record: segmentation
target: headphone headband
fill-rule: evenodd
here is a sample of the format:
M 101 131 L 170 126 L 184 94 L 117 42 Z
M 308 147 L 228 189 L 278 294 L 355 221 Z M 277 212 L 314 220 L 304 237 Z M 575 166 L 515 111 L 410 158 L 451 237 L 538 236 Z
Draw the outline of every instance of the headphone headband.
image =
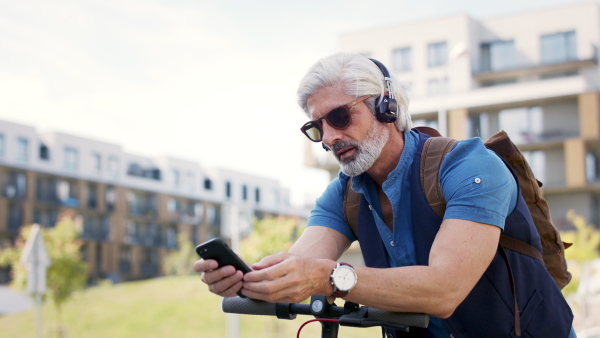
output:
M 397 100 L 395 99 L 392 81 L 391 77 L 387 69 L 380 61 L 370 58 L 369 58 L 380 70 L 384 77 L 385 85 L 386 89 L 383 97 L 381 101 L 375 108 L 375 113 L 376 117 L 380 122 L 389 123 L 396 122 L 398 113 L 397 110 Z

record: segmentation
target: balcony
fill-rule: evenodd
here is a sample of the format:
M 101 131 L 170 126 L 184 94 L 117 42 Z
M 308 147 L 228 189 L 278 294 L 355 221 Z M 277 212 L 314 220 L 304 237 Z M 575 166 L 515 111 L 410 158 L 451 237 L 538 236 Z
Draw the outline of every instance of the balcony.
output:
M 512 67 L 510 67 L 494 70 L 487 67 L 481 67 L 473 72 L 472 77 L 482 83 L 491 82 L 501 82 L 529 76 L 548 76 L 554 74 L 576 74 L 580 69 L 588 67 L 593 67 L 597 66 L 597 57 L 595 53 L 587 59 L 580 59 L 568 60 L 560 62 L 546 63 L 530 63 L 516 64 Z

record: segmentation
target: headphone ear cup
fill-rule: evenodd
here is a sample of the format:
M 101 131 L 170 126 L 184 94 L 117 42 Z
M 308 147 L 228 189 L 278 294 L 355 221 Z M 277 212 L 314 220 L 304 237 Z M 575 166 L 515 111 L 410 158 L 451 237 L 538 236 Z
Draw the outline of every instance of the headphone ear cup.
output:
M 394 123 L 397 119 L 397 101 L 388 97 L 390 96 L 385 95 L 381 102 L 375 108 L 375 113 L 377 120 L 383 123 Z

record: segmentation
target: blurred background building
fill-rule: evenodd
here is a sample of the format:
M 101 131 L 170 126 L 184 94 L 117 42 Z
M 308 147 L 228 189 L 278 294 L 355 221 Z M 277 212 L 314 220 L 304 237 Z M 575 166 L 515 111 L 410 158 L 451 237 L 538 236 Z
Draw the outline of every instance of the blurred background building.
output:
M 437 128 L 444 135 L 458 139 L 480 137 L 484 140 L 499 130 L 505 130 L 525 155 L 539 180 L 544 183 L 543 190 L 557 227 L 564 229 L 569 226 L 564 215 L 571 208 L 597 226 L 600 222 L 600 71 L 598 65 L 598 47 L 600 43 L 600 7 L 597 1 L 481 20 L 474 19 L 465 13 L 423 21 L 406 23 L 345 34 L 340 37 L 340 51 L 358 53 L 380 60 L 407 89 L 411 100 L 409 108 L 415 126 L 425 125 Z M 318 144 L 307 147 L 307 165 L 329 170 L 333 178 L 340 168 L 331 154 L 326 154 Z
M 90 279 L 109 278 L 118 281 L 155 277 L 161 274 L 161 264 L 168 250 L 177 248 L 177 235 L 184 232 L 192 242 L 199 243 L 227 232 L 225 220 L 230 205 L 236 205 L 246 222 L 241 231 L 251 232 L 251 218 L 272 215 L 284 215 L 306 218 L 306 211 L 291 208 L 289 201 L 289 191 L 273 179 L 218 168 L 204 168 L 200 164 L 168 157 L 150 158 L 127 153 L 118 145 L 57 132 L 39 133 L 34 127 L 0 120 L 0 242 L 14 242 L 22 225 L 36 223 L 44 227 L 53 227 L 63 211 L 70 210 L 80 216 L 82 237 L 85 242 L 82 253 L 90 268 Z M 8 270 L 0 270 L 0 284 L 8 281 Z

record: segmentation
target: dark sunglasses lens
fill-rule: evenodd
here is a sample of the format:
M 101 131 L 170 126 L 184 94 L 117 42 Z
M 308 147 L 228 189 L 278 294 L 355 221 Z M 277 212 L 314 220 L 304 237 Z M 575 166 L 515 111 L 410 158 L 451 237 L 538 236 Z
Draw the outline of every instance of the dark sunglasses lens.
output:
M 350 112 L 344 107 L 340 107 L 333 110 L 328 114 L 326 118 L 332 127 L 340 129 L 347 127 L 350 123 Z
M 313 141 L 318 142 L 322 140 L 322 134 L 320 129 L 317 123 L 311 122 L 306 124 L 302 127 L 302 131 L 306 134 L 309 139 Z

